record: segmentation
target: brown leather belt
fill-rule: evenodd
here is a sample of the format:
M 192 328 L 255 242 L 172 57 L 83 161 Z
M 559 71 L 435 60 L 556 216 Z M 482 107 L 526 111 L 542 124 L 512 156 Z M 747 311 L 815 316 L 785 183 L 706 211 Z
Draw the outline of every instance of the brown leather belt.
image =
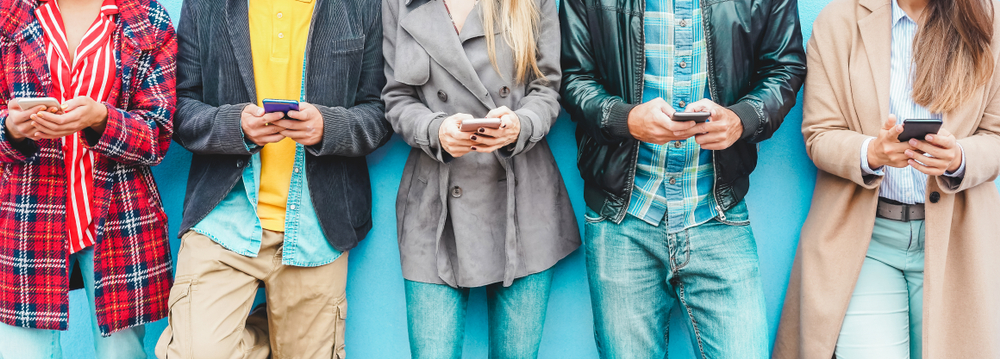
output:
M 905 204 L 880 197 L 878 200 L 877 213 L 876 211 L 877 217 L 892 220 L 905 222 L 917 220 L 923 220 L 925 217 L 925 207 L 923 203 L 911 204 Z

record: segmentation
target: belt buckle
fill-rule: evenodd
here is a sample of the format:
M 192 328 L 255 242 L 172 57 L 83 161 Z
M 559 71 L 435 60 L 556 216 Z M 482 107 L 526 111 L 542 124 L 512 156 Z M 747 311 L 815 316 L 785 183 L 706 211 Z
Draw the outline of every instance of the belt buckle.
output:
M 909 205 L 905 204 L 901 204 L 901 221 L 904 222 L 908 222 L 909 220 L 910 214 L 910 210 Z

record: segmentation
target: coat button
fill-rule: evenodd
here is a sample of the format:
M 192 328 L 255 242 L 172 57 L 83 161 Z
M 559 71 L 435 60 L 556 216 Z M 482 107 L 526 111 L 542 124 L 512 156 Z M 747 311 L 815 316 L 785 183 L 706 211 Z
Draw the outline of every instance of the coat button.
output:
M 243 160 L 237 160 L 236 163 L 236 167 L 239 168 L 243 167 Z
M 448 96 L 446 92 L 442 90 L 437 91 L 437 95 L 440 101 L 445 102 L 449 101 L 448 100 Z
M 499 91 L 499 95 L 503 98 L 505 98 L 509 96 L 510 92 L 510 88 L 507 86 L 502 86 Z
M 458 186 L 453 186 L 451 190 L 451 196 L 455 198 L 460 198 L 462 195 L 462 189 Z
M 939 192 L 935 191 L 930 194 L 929 198 L 932 204 L 933 203 L 938 203 L 941 197 Z

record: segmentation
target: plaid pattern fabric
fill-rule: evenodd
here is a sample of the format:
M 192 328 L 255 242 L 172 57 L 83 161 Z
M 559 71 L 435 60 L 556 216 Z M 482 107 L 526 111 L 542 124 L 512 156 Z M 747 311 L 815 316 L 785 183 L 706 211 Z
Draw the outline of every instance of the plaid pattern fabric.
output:
M 627 213 L 656 226 L 665 219 L 671 234 L 708 221 L 718 215 L 712 190 L 714 182 L 714 169 L 711 152 L 703 149 L 692 139 L 660 145 L 642 142 L 639 149 L 634 188 Z M 703 36 L 701 11 L 697 0 L 648 0 L 644 20 L 646 68 L 644 76 L 643 103 L 660 97 L 672 105 L 676 111 L 683 111 L 688 104 L 707 97 L 707 69 L 706 46 Z
M 165 10 L 153 0 L 117 0 L 121 9 L 111 41 L 116 49 L 119 81 L 115 81 L 109 100 L 107 128 L 101 136 L 87 130 L 83 132 L 91 150 L 98 154 L 94 168 L 96 243 L 95 248 L 95 305 L 100 331 L 105 336 L 118 330 L 155 321 L 165 317 L 171 280 L 171 263 L 165 212 L 149 166 L 158 164 L 166 154 L 172 135 L 172 116 L 175 106 L 175 68 L 176 42 L 172 25 Z M 44 329 L 66 330 L 68 315 L 68 251 L 66 239 L 66 172 L 60 140 L 26 141 L 16 145 L 8 139 L 6 131 L 0 131 L 0 273 L 0 322 L 16 326 Z M 0 2 L 0 9 L 8 18 L 0 27 L 0 102 L 0 121 L 8 116 L 6 100 L 11 98 L 50 96 L 54 90 L 45 60 L 43 33 L 33 11 L 38 5 L 37 0 L 8 0 Z

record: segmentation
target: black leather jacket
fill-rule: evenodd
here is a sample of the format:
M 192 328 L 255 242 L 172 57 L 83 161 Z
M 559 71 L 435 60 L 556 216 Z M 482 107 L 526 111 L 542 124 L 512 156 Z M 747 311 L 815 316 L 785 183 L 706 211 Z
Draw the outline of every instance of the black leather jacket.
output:
M 639 143 L 628 131 L 627 118 L 632 108 L 641 101 L 645 68 L 643 23 L 646 0 L 564 0 L 561 8 L 563 85 L 561 90 L 563 105 L 578 126 L 578 166 L 585 183 L 585 201 L 590 208 L 618 223 L 625 217 L 632 191 Z M 804 53 L 796 0 L 700 0 L 707 48 L 708 84 L 712 99 L 719 104 L 727 107 L 740 117 L 744 130 L 740 139 L 728 149 L 712 152 L 715 171 L 714 193 L 721 213 L 740 202 L 749 190 L 749 177 L 757 162 L 757 143 L 771 137 L 793 105 L 806 73 Z

